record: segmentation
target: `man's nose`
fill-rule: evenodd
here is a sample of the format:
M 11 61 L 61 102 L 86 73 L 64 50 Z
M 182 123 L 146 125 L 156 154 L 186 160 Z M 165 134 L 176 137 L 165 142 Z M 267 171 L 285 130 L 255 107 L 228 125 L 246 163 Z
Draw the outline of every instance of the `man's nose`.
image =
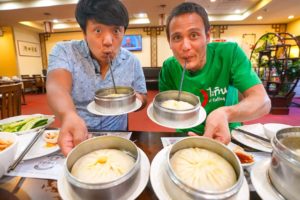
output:
M 103 40 L 103 45 L 107 46 L 111 46 L 113 41 L 113 37 L 110 33 L 106 33 L 105 35 L 104 33 Z
M 184 38 L 183 41 L 182 49 L 185 50 L 189 50 L 191 48 L 191 44 L 189 39 L 188 38 Z

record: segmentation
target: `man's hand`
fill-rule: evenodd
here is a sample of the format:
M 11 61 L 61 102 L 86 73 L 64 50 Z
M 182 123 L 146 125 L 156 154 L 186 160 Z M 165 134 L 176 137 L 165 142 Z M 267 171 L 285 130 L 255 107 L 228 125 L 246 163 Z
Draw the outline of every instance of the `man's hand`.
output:
M 219 141 L 222 143 L 227 144 L 231 141 L 231 137 L 230 132 L 228 125 L 228 121 L 227 114 L 224 108 L 225 107 L 222 107 L 215 110 L 209 114 L 206 120 L 205 131 L 203 136 L 209 137 Z
M 81 142 L 88 138 L 88 132 L 84 121 L 75 113 L 68 113 L 67 115 L 63 117 L 62 121 L 62 125 L 59 136 L 58 141 L 58 143 L 60 147 L 62 152 L 65 156 L 77 145 Z

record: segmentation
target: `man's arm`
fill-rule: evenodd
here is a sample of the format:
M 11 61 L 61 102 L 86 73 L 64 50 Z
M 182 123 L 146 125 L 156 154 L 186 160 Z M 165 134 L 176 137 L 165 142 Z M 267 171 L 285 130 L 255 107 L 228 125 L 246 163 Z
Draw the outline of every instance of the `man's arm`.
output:
M 237 104 L 233 106 L 231 106 L 225 107 L 229 122 L 242 122 L 252 120 L 260 117 L 266 114 L 268 114 L 271 108 L 271 102 L 262 84 L 258 84 L 248 89 L 244 92 L 243 93 L 243 99 Z
M 230 142 L 230 131 L 228 125 L 229 122 L 242 122 L 258 118 L 268 113 L 269 113 L 271 107 L 271 103 L 269 98 L 262 84 L 258 84 L 246 90 L 243 94 L 243 98 L 238 104 L 231 106 L 227 106 L 221 107 L 215 110 L 209 114 L 206 121 L 205 130 L 204 136 L 210 137 L 220 141 L 221 142 L 226 144 Z
M 72 86 L 72 76 L 70 72 L 64 69 L 56 69 L 48 73 L 46 86 L 47 88 L 47 95 L 48 103 L 55 114 L 61 121 L 62 125 L 59 138 L 58 143 L 61 148 L 63 154 L 67 155 L 70 150 L 76 145 L 82 141 L 87 138 L 87 129 L 84 121 L 77 115 L 74 103 L 70 94 Z

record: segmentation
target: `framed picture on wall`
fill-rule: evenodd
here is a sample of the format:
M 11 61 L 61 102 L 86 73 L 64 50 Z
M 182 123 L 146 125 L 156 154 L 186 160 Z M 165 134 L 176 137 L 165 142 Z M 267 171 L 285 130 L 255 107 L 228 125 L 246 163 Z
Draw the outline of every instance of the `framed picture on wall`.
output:
M 26 56 L 39 57 L 41 55 L 39 43 L 35 43 L 31 42 L 23 41 L 18 40 L 17 43 L 18 51 L 20 56 Z
M 142 36 L 140 35 L 124 35 L 122 42 L 122 47 L 125 48 L 130 51 L 141 51 L 142 49 Z

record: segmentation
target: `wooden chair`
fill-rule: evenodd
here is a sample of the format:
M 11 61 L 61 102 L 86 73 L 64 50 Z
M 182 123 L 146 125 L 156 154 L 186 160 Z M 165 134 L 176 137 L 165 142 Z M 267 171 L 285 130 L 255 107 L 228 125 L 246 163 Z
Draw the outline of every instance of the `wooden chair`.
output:
M 30 75 L 26 75 L 28 74 L 24 75 L 21 75 L 21 77 L 22 79 L 26 79 L 31 78 Z
M 45 93 L 45 83 L 42 76 L 40 74 L 38 75 L 33 75 L 34 80 L 35 82 L 36 92 L 41 91 L 43 93 Z
M 0 119 L 2 119 L 14 116 L 21 115 L 21 102 L 22 88 L 21 83 L 17 84 L 13 84 L 5 85 L 0 86 L 0 111 L 1 109 L 0 115 Z

